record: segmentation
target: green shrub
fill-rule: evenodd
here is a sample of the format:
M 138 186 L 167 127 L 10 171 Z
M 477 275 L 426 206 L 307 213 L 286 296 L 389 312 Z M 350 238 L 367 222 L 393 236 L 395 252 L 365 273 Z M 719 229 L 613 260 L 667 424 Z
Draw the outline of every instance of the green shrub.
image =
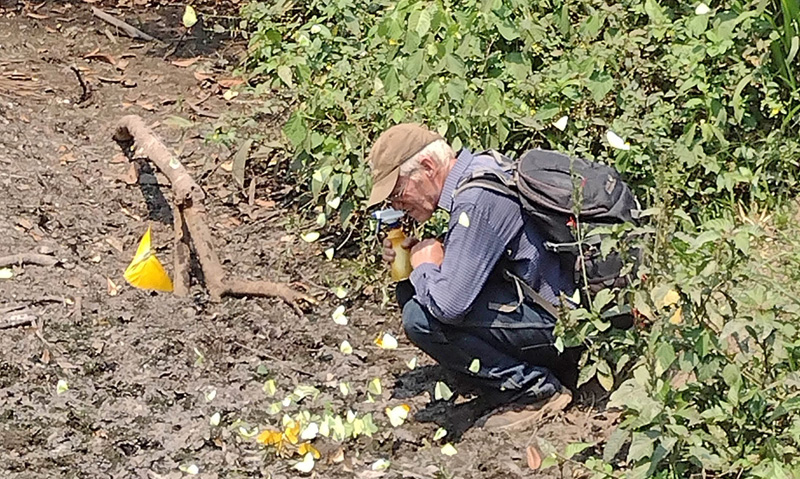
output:
M 776 207 L 798 193 L 797 170 L 800 145 L 796 138 L 800 102 L 796 62 L 800 17 L 794 0 L 725 0 L 713 3 L 706 14 L 698 4 L 663 0 L 543 0 L 385 1 L 327 0 L 248 4 L 242 11 L 251 29 L 248 67 L 260 91 L 285 90 L 293 96 L 293 111 L 284 129 L 294 161 L 291 166 L 329 216 L 338 210 L 345 226 L 358 225 L 370 182 L 363 160 L 371 142 L 388 126 L 403 121 L 422 121 L 446 136 L 455 147 L 498 148 L 511 154 L 538 145 L 613 164 L 628 176 L 645 202 L 657 207 L 649 232 L 647 279 L 629 294 L 643 327 L 630 331 L 611 331 L 598 313 L 611 296 L 599 295 L 592 311 L 574 310 L 558 324 L 564 345 L 587 344 L 581 380 L 595 378 L 608 389 L 618 386 L 611 403 L 623 409 L 623 423 L 603 448 L 579 444 L 552 458 L 566 460 L 581 451 L 582 463 L 598 477 L 799 477 L 800 405 L 800 335 L 795 324 L 800 294 L 788 281 L 796 272 L 766 274 L 753 249 L 772 247 L 755 227 L 738 225 L 734 213 L 740 203 Z M 612 149 L 605 138 L 609 129 L 630 142 L 630 150 Z M 564 115 L 570 118 L 563 132 L 552 124 Z M 800 251 L 798 244 L 783 242 L 780 247 Z M 800 264 L 798 253 L 789 264 Z
M 297 104 L 284 129 L 295 154 L 293 166 L 330 214 L 338 206 L 345 224 L 360 209 L 370 183 L 362 160 L 371 142 L 384 128 L 401 121 L 423 121 L 446 136 L 455 147 L 498 148 L 513 153 L 532 146 L 553 148 L 614 164 L 636 183 L 642 196 L 651 196 L 659 174 L 675 188 L 675 200 L 692 214 L 710 216 L 740 199 L 768 202 L 796 189 L 798 144 L 781 124 L 792 124 L 798 93 L 784 88 L 796 81 L 790 61 L 776 67 L 776 60 L 793 57 L 791 32 L 773 19 L 777 0 L 723 1 L 702 15 L 688 2 L 568 0 L 398 1 L 328 0 L 248 4 L 242 11 L 251 28 L 249 68 L 253 75 L 266 81 L 259 89 L 285 88 L 293 92 Z M 609 128 L 630 142 L 630 151 L 610 149 L 604 137 Z M 570 116 L 564 133 L 551 126 L 555 119 Z

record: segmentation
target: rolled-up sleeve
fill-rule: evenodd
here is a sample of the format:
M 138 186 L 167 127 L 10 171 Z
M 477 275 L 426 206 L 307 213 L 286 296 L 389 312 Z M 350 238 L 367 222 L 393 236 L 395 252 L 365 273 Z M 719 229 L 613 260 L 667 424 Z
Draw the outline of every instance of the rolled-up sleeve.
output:
M 462 195 L 472 197 L 473 201 L 456 203 L 450 214 L 449 231 L 445 243 L 444 259 L 440 267 L 430 263 L 423 263 L 411 273 L 410 280 L 414 287 L 416 300 L 429 310 L 433 316 L 445 323 L 458 323 L 468 313 L 519 226 L 519 206 L 513 201 L 496 193 L 466 190 Z

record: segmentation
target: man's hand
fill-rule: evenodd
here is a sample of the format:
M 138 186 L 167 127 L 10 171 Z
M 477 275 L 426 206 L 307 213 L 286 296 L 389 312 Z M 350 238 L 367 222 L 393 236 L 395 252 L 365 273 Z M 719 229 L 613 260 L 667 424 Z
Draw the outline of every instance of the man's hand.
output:
M 393 262 L 395 258 L 396 254 L 392 247 L 391 241 L 387 237 L 383 242 L 383 249 L 382 256 L 383 260 L 389 263 Z M 420 241 L 416 238 L 408 237 L 403 242 L 401 246 L 409 250 Z
M 432 263 L 438 266 L 442 264 L 444 253 L 443 247 L 440 241 L 433 239 L 427 239 L 417 243 L 411 249 L 411 263 L 413 268 L 415 269 L 420 265 L 424 263 Z

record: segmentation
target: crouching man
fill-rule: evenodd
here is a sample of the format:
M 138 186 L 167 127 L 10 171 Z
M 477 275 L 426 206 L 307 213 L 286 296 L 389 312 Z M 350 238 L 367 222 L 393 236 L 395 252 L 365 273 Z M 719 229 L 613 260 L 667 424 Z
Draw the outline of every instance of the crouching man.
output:
M 449 229 L 443 244 L 435 239 L 407 239 L 405 244 L 411 251 L 412 271 L 409 284 L 398 284 L 398 300 L 402 306 L 403 326 L 409 340 L 444 367 L 476 385 L 494 411 L 482 425 L 488 429 L 523 429 L 547 415 L 563 410 L 572 400 L 571 393 L 556 376 L 564 360 L 554 346 L 555 316 L 535 302 L 527 300 L 519 287 L 503 273 L 508 272 L 519 278 L 554 306 L 558 306 L 561 293 L 572 295 L 571 272 L 562 271 L 558 257 L 545 249 L 543 237 L 526 217 L 518 199 L 481 187 L 468 188 L 455 194 L 462 180 L 478 169 L 501 169 L 491 155 L 474 155 L 465 148 L 456 154 L 441 136 L 417 124 L 400 124 L 387 129 L 373 145 L 368 159 L 374 184 L 369 199 L 369 206 L 388 200 L 393 208 L 403 210 L 416 221 L 425 222 L 438 207 L 450 213 Z M 391 262 L 395 255 L 388 240 L 384 245 L 383 259 Z

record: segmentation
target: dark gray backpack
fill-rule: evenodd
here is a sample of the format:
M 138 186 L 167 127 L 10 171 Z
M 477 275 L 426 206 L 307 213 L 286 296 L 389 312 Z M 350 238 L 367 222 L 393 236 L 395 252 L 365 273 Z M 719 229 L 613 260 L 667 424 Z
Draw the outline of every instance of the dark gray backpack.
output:
M 551 151 L 535 149 L 524 152 L 518 160 L 512 160 L 492 150 L 483 153 L 492 155 L 506 174 L 490 169 L 476 171 L 457 186 L 456 194 L 468 188 L 479 187 L 495 191 L 518 199 L 530 220 L 534 222 L 545 239 L 545 247 L 561 256 L 562 270 L 573 271 L 576 289 L 581 292 L 581 303 L 588 306 L 588 299 L 601 289 L 625 287 L 629 282 L 641 259 L 641 253 L 636 249 L 629 251 L 635 266 L 629 274 L 622 274 L 625 262 L 620 251 L 611 251 L 604 259 L 600 253 L 600 244 L 604 235 L 592 235 L 585 239 L 580 248 L 573 232 L 576 219 L 587 230 L 600 226 L 627 222 L 637 224 L 640 208 L 639 203 L 629 187 L 612 167 Z M 589 289 L 585 288 L 580 257 L 582 251 Z M 579 205 L 575 208 L 576 190 L 582 193 Z

